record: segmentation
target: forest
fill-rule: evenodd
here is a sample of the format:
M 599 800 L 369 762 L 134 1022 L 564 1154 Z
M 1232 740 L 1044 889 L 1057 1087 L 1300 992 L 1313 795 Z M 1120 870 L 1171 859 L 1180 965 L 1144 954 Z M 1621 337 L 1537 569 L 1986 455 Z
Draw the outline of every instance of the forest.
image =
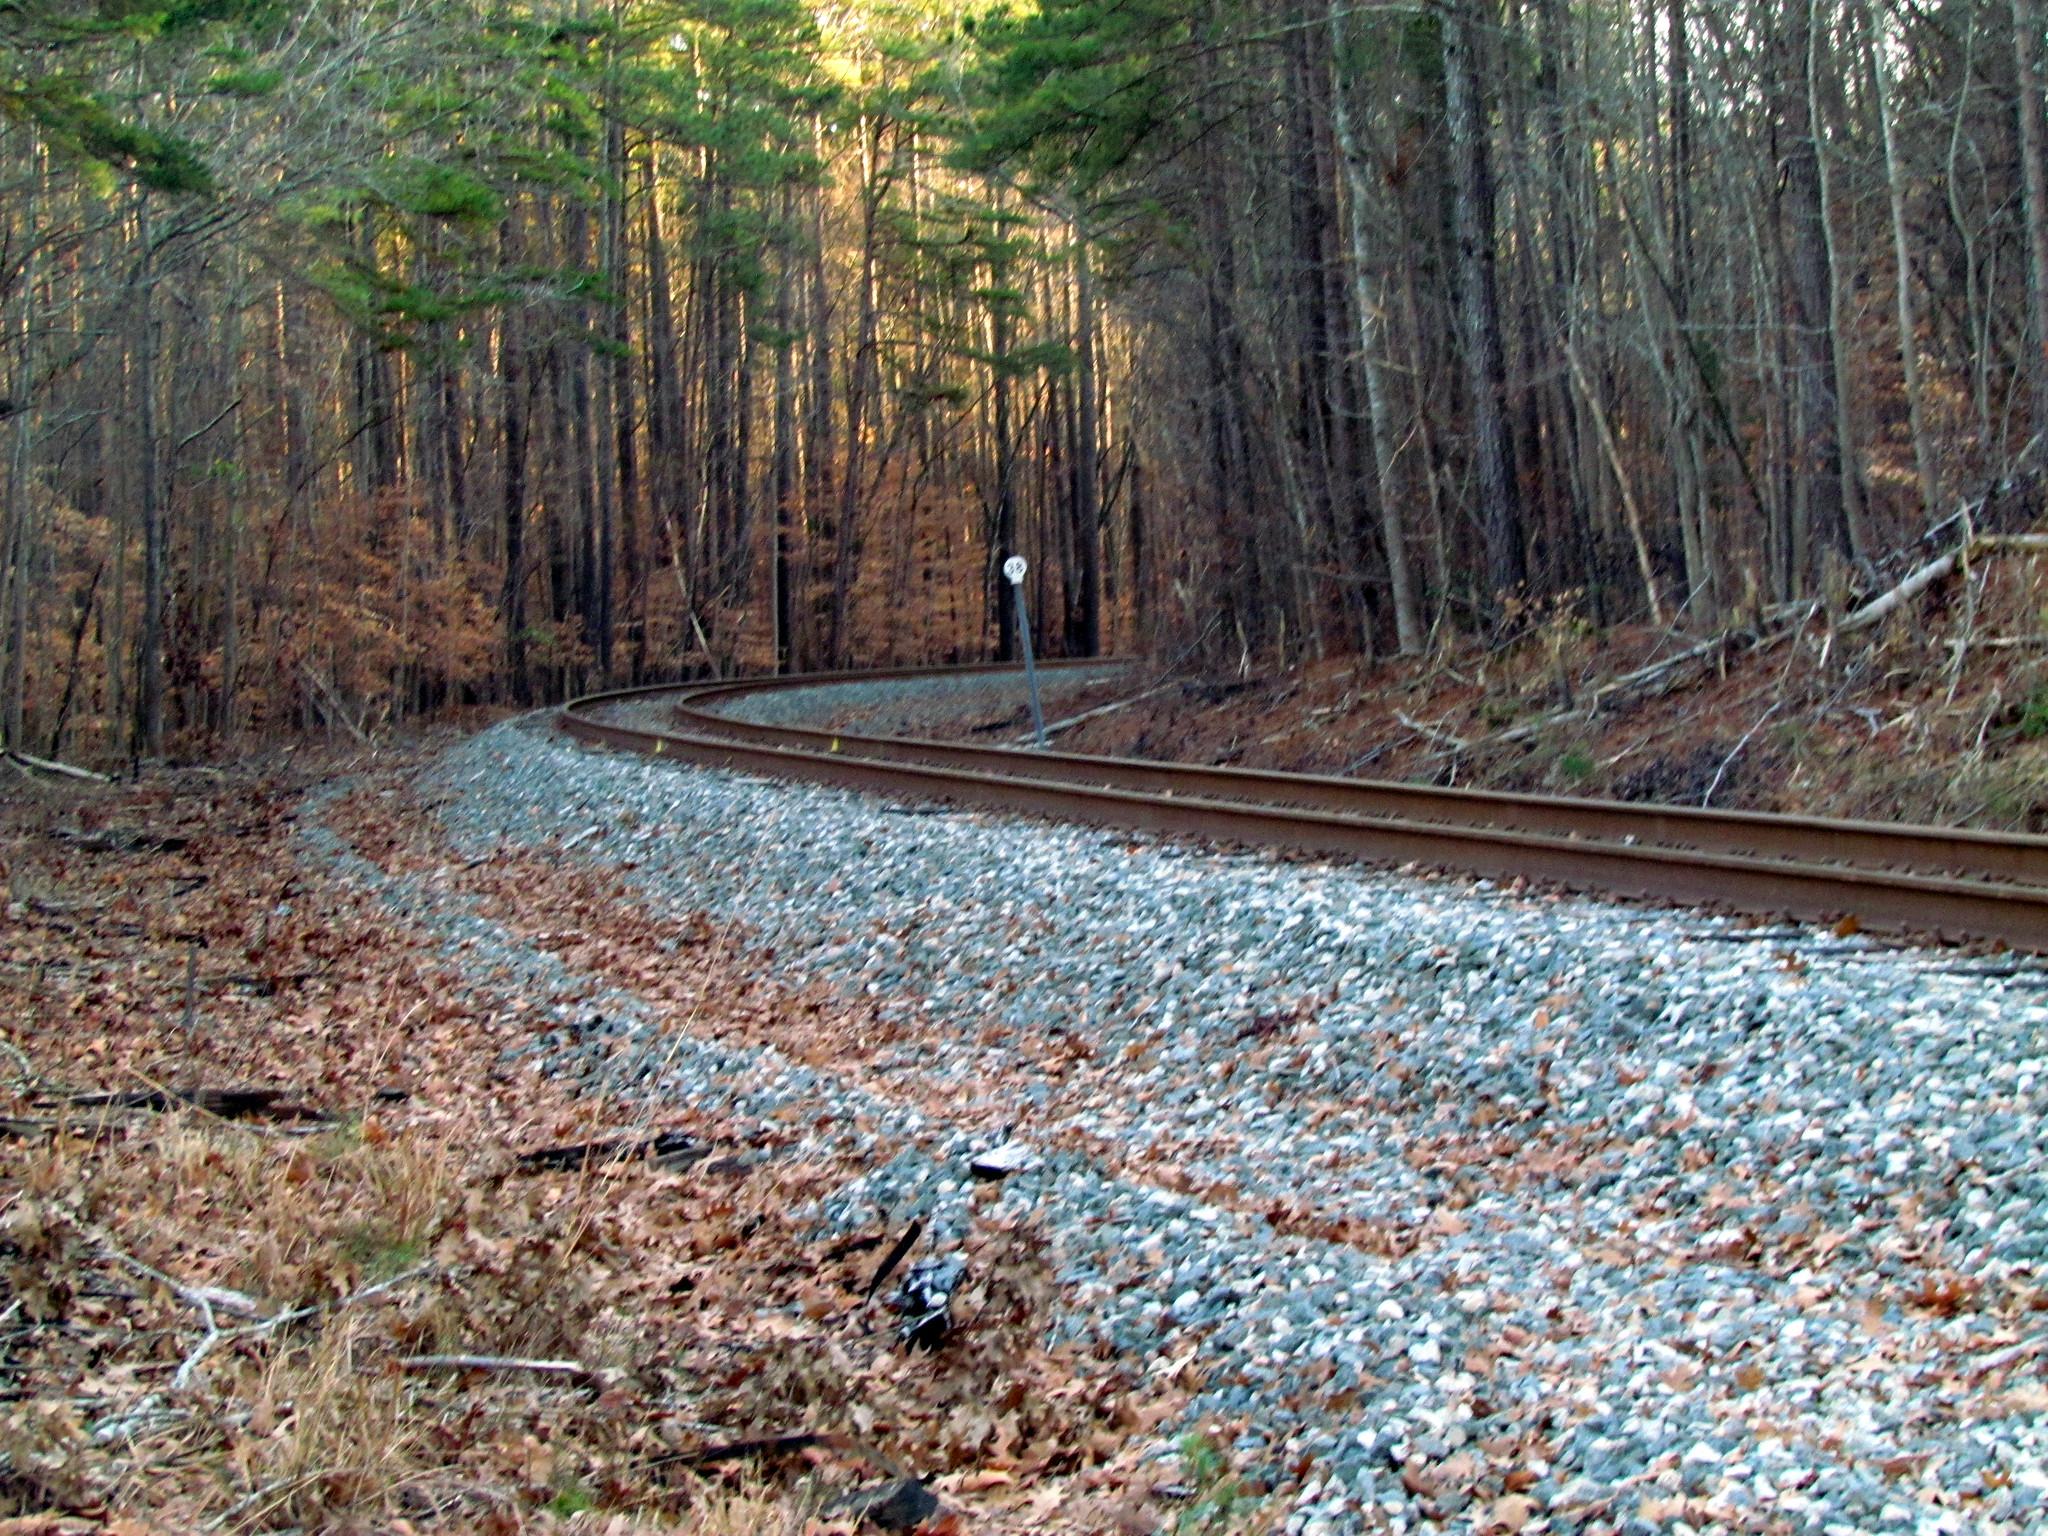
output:
M 999 565 L 1017 551 L 1042 650 L 1196 655 L 1221 669 L 1502 641 L 1536 616 L 1713 633 L 1787 611 L 1840 612 L 1957 520 L 2032 515 L 2048 423 L 2048 200 L 2038 0 L 848 0 L 306 0 L 0 0 L 1 730 L 10 749 L 90 761 L 207 750 L 256 732 L 381 726 L 448 708 L 679 676 L 1010 657 L 1018 640 Z

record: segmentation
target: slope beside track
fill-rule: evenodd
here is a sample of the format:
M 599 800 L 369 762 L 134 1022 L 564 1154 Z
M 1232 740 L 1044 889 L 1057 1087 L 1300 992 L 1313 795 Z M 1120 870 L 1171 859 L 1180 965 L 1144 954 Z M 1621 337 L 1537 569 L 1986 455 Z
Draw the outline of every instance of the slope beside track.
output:
M 953 679 L 999 677 L 1016 669 L 985 667 L 827 674 L 618 691 L 581 698 L 564 707 L 559 723 L 572 737 L 608 747 L 870 791 L 1112 826 L 1391 863 L 1433 866 L 1494 879 L 1551 883 L 1582 891 L 1770 916 L 1840 922 L 1875 931 L 1985 942 L 2048 953 L 2048 838 L 1476 790 L 1123 759 L 858 733 L 740 716 L 736 711 L 778 694 L 898 685 L 908 690 Z M 1069 663 L 1044 669 L 1054 678 L 1100 673 L 1101 663 Z M 671 722 L 657 727 L 647 715 L 667 702 Z

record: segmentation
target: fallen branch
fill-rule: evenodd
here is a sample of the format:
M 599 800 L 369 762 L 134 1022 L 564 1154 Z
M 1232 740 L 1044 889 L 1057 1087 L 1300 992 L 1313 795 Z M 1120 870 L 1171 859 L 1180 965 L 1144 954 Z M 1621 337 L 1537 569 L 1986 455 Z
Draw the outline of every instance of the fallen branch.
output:
M 1453 753 L 1462 754 L 1470 751 L 1472 743 L 1451 733 L 1416 720 L 1404 712 L 1396 710 L 1395 715 L 1397 720 L 1411 731 L 1443 746 Z
M 105 784 L 114 782 L 110 776 L 54 760 L 40 757 L 15 749 L 8 749 L 5 755 L 12 762 L 21 767 L 77 780 Z
M 323 968 L 265 975 L 238 972 L 199 977 L 197 984 L 204 991 L 217 992 L 232 988 L 241 988 L 255 995 L 265 997 L 274 996 L 286 988 L 302 986 L 315 980 L 325 973 Z
M 347 1296 L 294 1308 L 232 1331 L 237 1336 L 265 1334 L 288 1324 L 328 1312 L 342 1311 L 382 1295 L 408 1282 L 431 1272 L 434 1266 L 423 1264 L 386 1280 L 375 1283 Z
M 1391 741 L 1384 741 L 1343 765 L 1337 772 L 1340 777 L 1349 776 L 1386 754 L 1393 744 Z
M 158 1284 L 199 1312 L 206 1331 L 184 1358 L 172 1378 L 172 1388 L 180 1392 L 188 1388 L 198 1368 L 228 1332 L 219 1323 L 218 1314 L 223 1312 L 233 1316 L 252 1317 L 260 1315 L 262 1304 L 244 1293 L 221 1287 L 189 1285 L 102 1241 L 103 1251 L 118 1264 Z
M 195 1108 L 224 1119 L 264 1117 L 328 1119 L 326 1113 L 288 1101 L 287 1090 L 259 1088 L 219 1089 L 204 1088 L 184 1089 L 154 1088 L 128 1091 L 83 1093 L 67 1096 L 62 1102 L 75 1107 L 133 1109 L 161 1112 L 177 1107 Z
M 864 1298 L 871 1301 L 882 1284 L 893 1271 L 921 1235 L 923 1225 L 921 1219 L 913 1219 L 903 1234 L 878 1267 L 870 1281 Z
M 1836 634 L 1849 633 L 1871 626 L 1955 572 L 1978 552 L 2048 552 L 2048 534 L 1988 534 L 1971 537 L 1952 551 L 1920 566 L 1891 588 L 1845 616 L 1834 626 Z
M 1772 703 L 1739 740 L 1719 765 L 1701 800 L 1702 809 L 1709 806 L 1727 771 L 1767 721 L 1778 712 L 1784 701 L 1781 699 Z
M 205 1310 L 210 1318 L 214 1309 L 236 1316 L 248 1318 L 261 1316 L 261 1303 L 245 1293 L 222 1287 L 188 1285 L 126 1253 L 103 1243 L 103 1251 L 117 1263 L 144 1277 L 155 1281 L 189 1304 Z
M 1661 682 L 1682 667 L 1714 655 L 1745 640 L 1757 645 L 1770 644 L 1793 630 L 1788 629 L 1759 640 L 1739 632 L 1723 633 L 1664 659 L 1609 680 L 1588 694 L 1582 704 L 1484 737 L 1466 741 L 1423 726 L 1397 713 L 1397 719 L 1422 734 L 1459 745 L 1445 748 L 1452 755 L 1461 755 L 1485 747 L 1510 745 L 1582 716 L 1589 718 L 1613 696 Z M 1809 606 L 1799 611 L 1808 616 L 1813 610 Z
M 312 688 L 323 711 L 331 721 L 340 723 L 359 744 L 367 748 L 373 745 L 369 737 L 340 703 L 329 684 L 308 666 L 301 664 L 302 675 Z
M 16 1117 L 0 1117 L 0 1137 L 22 1140 L 45 1136 L 52 1138 L 66 1137 L 89 1141 L 110 1139 L 119 1132 L 119 1127 L 104 1120 L 82 1121 Z
M 59 828 L 46 834 L 53 839 L 68 843 L 84 852 L 97 853 L 142 853 L 175 852 L 187 846 L 189 839 L 179 834 L 158 835 L 129 829 L 118 829 L 89 834 L 74 832 Z
M 146 1435 L 160 1432 L 189 1421 L 193 1415 L 187 1410 L 168 1407 L 157 1394 L 148 1394 L 125 1412 L 100 1422 L 93 1427 L 90 1437 L 95 1445 L 104 1446 L 137 1440 Z
M 577 1361 L 521 1358 L 465 1354 L 437 1354 L 402 1358 L 398 1363 L 402 1371 L 414 1372 L 445 1370 L 479 1371 L 489 1373 L 522 1373 L 575 1379 L 601 1388 L 605 1380 L 600 1372 Z
M 1047 723 L 1044 729 L 1048 737 L 1090 720 L 1128 708 L 1166 691 L 1175 684 L 1169 680 L 1130 697 L 1110 702 L 1059 720 Z M 1019 744 L 1029 744 L 1035 740 L 1035 735 L 1028 734 L 1015 738 Z
M 172 1384 L 182 1390 L 198 1366 L 223 1339 L 257 1337 L 274 1332 L 288 1324 L 326 1312 L 343 1310 L 385 1293 L 429 1271 L 425 1264 L 342 1298 L 295 1308 L 266 1317 L 260 1316 L 262 1303 L 247 1294 L 222 1287 L 190 1286 L 116 1248 L 103 1237 L 99 1240 L 102 1252 L 122 1266 L 167 1288 L 175 1297 L 199 1311 L 206 1328 L 203 1338 L 181 1363 Z M 257 1319 L 234 1328 L 221 1327 L 217 1313 Z
M 539 1149 L 518 1155 L 517 1166 L 519 1172 L 578 1171 L 592 1166 L 644 1159 L 674 1165 L 697 1161 L 710 1155 L 710 1145 L 681 1132 L 666 1132 L 647 1139 L 614 1138 Z
M 668 1466 L 702 1467 L 749 1457 L 793 1452 L 812 1448 L 833 1447 L 841 1437 L 819 1433 L 798 1432 L 757 1437 L 716 1444 L 698 1450 L 659 1457 L 642 1464 L 645 1468 Z
M 1836 634 L 1851 633 L 1873 625 L 1955 571 L 1962 561 L 1964 550 L 1959 548 L 1920 567 L 1892 588 L 1847 615 L 1834 626 Z

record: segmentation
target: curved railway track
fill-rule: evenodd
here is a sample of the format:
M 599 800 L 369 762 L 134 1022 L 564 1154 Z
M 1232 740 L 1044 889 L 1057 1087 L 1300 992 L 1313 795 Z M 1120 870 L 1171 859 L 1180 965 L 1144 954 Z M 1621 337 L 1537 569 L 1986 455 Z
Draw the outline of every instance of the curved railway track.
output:
M 1396 864 L 1419 863 L 1502 880 L 1527 879 L 1603 894 L 1807 920 L 1853 919 L 1859 927 L 1888 933 L 2001 943 L 2048 953 L 2048 837 L 1554 797 L 1037 751 L 759 723 L 732 718 L 719 708 L 753 694 L 786 689 L 1009 672 L 1006 666 L 872 671 L 622 690 L 575 699 L 559 713 L 560 728 L 584 742 L 691 762 L 969 806 Z M 653 730 L 604 718 L 615 706 L 674 695 L 673 729 Z

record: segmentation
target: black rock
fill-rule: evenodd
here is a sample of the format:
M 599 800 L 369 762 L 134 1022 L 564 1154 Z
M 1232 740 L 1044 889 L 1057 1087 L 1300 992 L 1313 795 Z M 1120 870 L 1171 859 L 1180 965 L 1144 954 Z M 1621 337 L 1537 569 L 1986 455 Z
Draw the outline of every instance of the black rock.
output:
M 884 1531 L 907 1532 L 939 1513 L 940 1501 L 919 1478 L 905 1477 L 835 1500 L 826 1513 L 838 1516 L 851 1516 Z

